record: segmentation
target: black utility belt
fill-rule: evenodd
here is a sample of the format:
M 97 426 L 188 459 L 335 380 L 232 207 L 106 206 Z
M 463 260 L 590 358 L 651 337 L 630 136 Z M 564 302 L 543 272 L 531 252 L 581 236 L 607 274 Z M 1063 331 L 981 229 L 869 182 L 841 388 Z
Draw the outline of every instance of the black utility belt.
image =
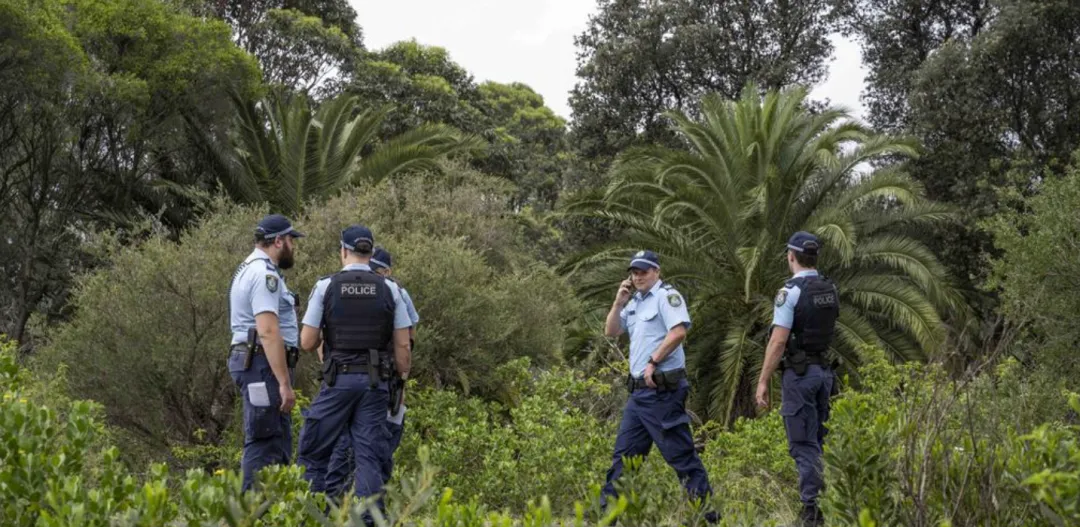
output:
M 293 346 L 285 346 L 285 350 L 287 367 L 291 369 L 298 363 L 300 348 Z M 241 353 L 248 353 L 248 348 L 247 344 L 241 343 L 231 345 L 230 349 L 232 352 Z M 254 350 L 254 355 L 265 355 L 265 350 L 261 345 L 257 345 Z
M 362 363 L 347 363 L 349 364 L 335 363 L 333 366 L 338 374 L 363 373 L 371 373 L 370 365 L 366 362 Z
M 835 366 L 827 360 L 824 352 L 814 352 L 796 351 L 794 352 L 786 352 L 782 359 L 780 366 L 781 371 L 785 371 L 792 368 L 798 376 L 804 375 L 809 365 L 817 365 L 823 367 Z
M 663 371 L 655 371 L 653 375 L 653 380 L 657 387 L 657 391 L 671 391 L 677 389 L 680 381 L 687 377 L 685 368 L 680 368 L 675 370 Z M 627 381 L 627 387 L 630 392 L 642 389 L 651 389 L 644 378 L 636 378 L 632 376 L 628 376 Z
M 801 362 L 808 364 L 812 364 L 824 366 L 829 365 L 829 363 L 826 358 L 824 354 L 806 354 L 804 359 Z
M 319 376 L 328 386 L 333 387 L 336 383 L 336 379 L 339 374 L 347 374 L 364 373 L 368 374 L 370 386 L 373 390 L 381 380 L 389 380 L 392 367 L 392 361 L 388 352 L 376 349 L 350 350 L 355 352 L 354 356 L 347 358 L 348 362 L 342 362 L 341 358 L 336 358 L 332 355 L 326 359 Z
M 379 365 L 391 362 L 393 358 L 392 352 L 387 350 L 372 349 L 356 350 L 340 350 L 334 349 L 334 361 L 340 364 L 360 365 L 364 366 L 371 364 Z

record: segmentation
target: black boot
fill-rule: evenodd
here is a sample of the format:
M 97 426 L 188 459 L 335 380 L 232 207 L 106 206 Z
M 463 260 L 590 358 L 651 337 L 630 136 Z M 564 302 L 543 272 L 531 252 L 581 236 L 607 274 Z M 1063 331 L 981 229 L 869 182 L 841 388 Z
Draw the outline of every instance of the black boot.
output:
M 805 505 L 801 511 L 798 525 L 801 527 L 824 527 L 824 520 L 820 509 L 815 505 Z

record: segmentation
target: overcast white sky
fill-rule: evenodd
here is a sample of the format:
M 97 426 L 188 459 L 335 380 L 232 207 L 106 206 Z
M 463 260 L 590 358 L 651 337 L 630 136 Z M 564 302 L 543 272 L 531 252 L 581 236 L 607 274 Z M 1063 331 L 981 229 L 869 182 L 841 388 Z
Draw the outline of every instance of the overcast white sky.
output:
M 597 8 L 595 0 L 348 0 L 358 13 L 358 22 L 363 29 L 365 44 L 369 49 L 379 49 L 397 41 L 413 38 L 423 44 L 440 46 L 447 49 L 452 59 L 473 74 L 476 81 L 523 82 L 541 94 L 550 108 L 569 120 L 571 114 L 566 100 L 575 83 L 576 54 L 573 39 L 585 29 L 589 15 Z M 814 99 L 827 98 L 854 111 L 856 116 L 863 117 L 859 96 L 865 74 L 858 45 L 837 36 L 828 79 L 811 92 Z

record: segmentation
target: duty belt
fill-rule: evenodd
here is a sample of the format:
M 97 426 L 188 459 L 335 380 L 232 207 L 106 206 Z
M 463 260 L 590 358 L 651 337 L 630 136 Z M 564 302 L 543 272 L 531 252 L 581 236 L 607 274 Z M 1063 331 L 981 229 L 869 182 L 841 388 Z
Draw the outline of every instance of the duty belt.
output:
M 780 365 L 781 372 L 791 368 L 800 377 L 805 374 L 809 365 L 818 365 L 824 368 L 831 367 L 835 368 L 837 366 L 828 362 L 825 356 L 824 352 L 818 352 L 808 353 L 804 351 L 800 351 L 788 352 L 786 350 Z
M 369 373 L 369 367 L 367 363 L 355 363 L 345 364 L 335 363 L 336 371 L 339 374 L 362 373 Z
M 286 361 L 288 369 L 294 369 L 299 360 L 299 348 L 292 346 L 285 346 Z M 235 353 L 239 353 L 246 354 L 248 351 L 248 346 L 243 343 L 238 343 L 230 346 L 230 350 Z M 255 347 L 254 351 L 254 355 L 265 355 L 265 351 L 261 345 Z
M 669 391 L 677 388 L 679 381 L 686 378 L 686 370 L 682 368 L 663 372 L 659 371 L 654 372 L 653 379 L 657 387 L 657 391 Z M 627 389 L 632 392 L 642 389 L 651 389 L 644 378 L 636 378 L 632 376 L 628 376 L 627 381 Z
M 322 370 L 323 380 L 331 387 L 335 385 L 337 374 L 358 373 L 367 373 L 369 377 L 369 384 L 371 389 L 375 389 L 381 380 L 389 379 L 388 372 L 382 366 L 381 352 L 377 349 L 367 349 L 366 353 L 362 350 L 356 352 L 356 356 L 347 363 L 343 363 L 331 358 L 326 359 Z M 392 362 L 392 358 L 387 359 Z

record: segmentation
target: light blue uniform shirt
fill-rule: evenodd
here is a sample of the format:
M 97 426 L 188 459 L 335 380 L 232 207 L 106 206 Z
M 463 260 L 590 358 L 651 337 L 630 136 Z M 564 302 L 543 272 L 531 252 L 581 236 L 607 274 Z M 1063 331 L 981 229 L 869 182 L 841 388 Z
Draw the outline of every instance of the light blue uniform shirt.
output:
M 406 289 L 398 285 L 400 289 L 402 298 L 406 305 L 406 308 L 412 325 L 414 326 L 418 323 L 420 319 L 410 296 Z
M 247 330 L 256 326 L 255 315 L 266 312 L 271 312 L 277 315 L 279 322 L 279 330 L 286 346 L 298 347 L 299 333 L 298 322 L 295 307 L 295 295 L 288 290 L 283 277 L 268 255 L 263 250 L 256 248 L 244 261 L 243 267 L 239 268 L 232 281 L 230 295 L 230 328 L 232 333 L 231 344 L 245 343 L 247 339 Z
M 650 357 L 659 347 L 671 329 L 683 323 L 689 329 L 691 324 L 685 300 L 674 288 L 659 280 L 650 290 L 644 293 L 636 292 L 620 313 L 621 327 L 628 332 L 630 339 L 630 374 L 637 378 L 643 377 Z M 685 367 L 685 353 L 681 344 L 660 363 L 657 370 L 667 371 Z
M 321 328 L 323 315 L 323 303 L 326 290 L 330 282 L 330 277 L 318 281 L 309 298 L 308 305 L 303 320 L 303 324 L 315 328 Z M 399 329 L 411 327 L 412 323 L 399 286 L 391 280 L 385 280 L 390 289 L 395 302 L 394 323 L 394 328 Z M 371 271 L 370 267 L 366 264 L 349 264 L 344 267 L 343 271 L 356 270 Z
M 795 285 L 786 285 L 779 291 L 774 303 L 775 308 L 774 310 L 773 325 L 783 327 L 791 330 L 794 322 L 795 310 L 801 295 L 801 289 Z M 804 270 L 795 274 L 792 278 L 798 278 L 810 276 L 818 276 L 817 270 Z

